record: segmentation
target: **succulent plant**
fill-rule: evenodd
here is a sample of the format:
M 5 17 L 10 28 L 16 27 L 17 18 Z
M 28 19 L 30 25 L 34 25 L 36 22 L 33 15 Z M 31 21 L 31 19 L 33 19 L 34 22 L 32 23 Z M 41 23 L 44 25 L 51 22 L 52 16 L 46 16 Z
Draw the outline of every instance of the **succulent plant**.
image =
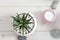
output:
M 16 31 L 20 34 L 22 35 L 30 33 L 34 28 L 34 24 L 35 25 L 33 17 L 28 13 L 22 13 L 18 14 L 18 12 L 16 16 L 11 16 L 13 20 L 13 24 L 12 22 L 15 32 Z

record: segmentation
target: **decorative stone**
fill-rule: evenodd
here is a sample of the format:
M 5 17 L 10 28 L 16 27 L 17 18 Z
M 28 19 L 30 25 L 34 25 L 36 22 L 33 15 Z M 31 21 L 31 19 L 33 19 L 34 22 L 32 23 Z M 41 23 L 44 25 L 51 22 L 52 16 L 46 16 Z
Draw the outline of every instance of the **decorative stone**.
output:
M 60 29 L 53 29 L 49 32 L 51 32 L 52 37 L 56 38 L 60 38 Z
M 25 36 L 18 36 L 18 40 L 26 40 L 27 37 Z

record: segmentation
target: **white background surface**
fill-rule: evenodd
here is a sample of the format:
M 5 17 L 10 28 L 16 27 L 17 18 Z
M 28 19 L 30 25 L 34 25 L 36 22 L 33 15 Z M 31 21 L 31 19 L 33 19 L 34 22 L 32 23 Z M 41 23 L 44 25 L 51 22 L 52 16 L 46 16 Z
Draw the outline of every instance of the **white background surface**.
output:
M 40 15 L 43 10 L 47 8 L 49 8 L 49 7 L 51 4 L 53 0 L 0 0 L 0 40 L 17 40 L 17 36 L 16 35 L 13 31 L 11 24 L 10 26 L 11 22 L 11 17 L 9 16 L 15 15 L 16 12 L 20 13 L 21 12 L 30 12 L 31 13 L 36 17 L 37 21 L 37 26 L 35 27 L 37 27 L 34 33 L 28 36 L 27 35 L 27 40 L 58 40 L 60 39 L 55 39 L 51 36 L 49 31 L 51 27 L 47 27 L 47 26 L 42 24 L 40 20 Z M 58 4 L 58 6 L 56 10 L 58 10 L 59 13 L 59 6 L 60 4 Z M 4 35 L 3 36 L 3 34 L 4 34 Z

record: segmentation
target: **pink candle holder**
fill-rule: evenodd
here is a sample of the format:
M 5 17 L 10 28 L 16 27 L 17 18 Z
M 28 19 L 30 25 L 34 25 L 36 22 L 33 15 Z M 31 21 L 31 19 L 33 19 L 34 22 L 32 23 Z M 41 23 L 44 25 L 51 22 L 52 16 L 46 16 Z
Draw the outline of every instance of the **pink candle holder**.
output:
M 48 9 L 44 11 L 43 11 L 41 15 L 41 20 L 42 18 L 43 23 L 48 23 L 46 24 L 53 23 L 54 23 L 56 18 L 56 15 L 54 10 L 52 9 Z

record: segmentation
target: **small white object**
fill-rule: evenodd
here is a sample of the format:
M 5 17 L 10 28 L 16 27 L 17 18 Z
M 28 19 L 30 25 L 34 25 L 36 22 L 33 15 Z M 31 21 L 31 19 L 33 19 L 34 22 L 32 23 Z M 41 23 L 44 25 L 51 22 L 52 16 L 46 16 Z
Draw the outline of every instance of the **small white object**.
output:
M 46 20 L 51 21 L 54 17 L 54 15 L 51 11 L 47 11 L 44 16 Z

